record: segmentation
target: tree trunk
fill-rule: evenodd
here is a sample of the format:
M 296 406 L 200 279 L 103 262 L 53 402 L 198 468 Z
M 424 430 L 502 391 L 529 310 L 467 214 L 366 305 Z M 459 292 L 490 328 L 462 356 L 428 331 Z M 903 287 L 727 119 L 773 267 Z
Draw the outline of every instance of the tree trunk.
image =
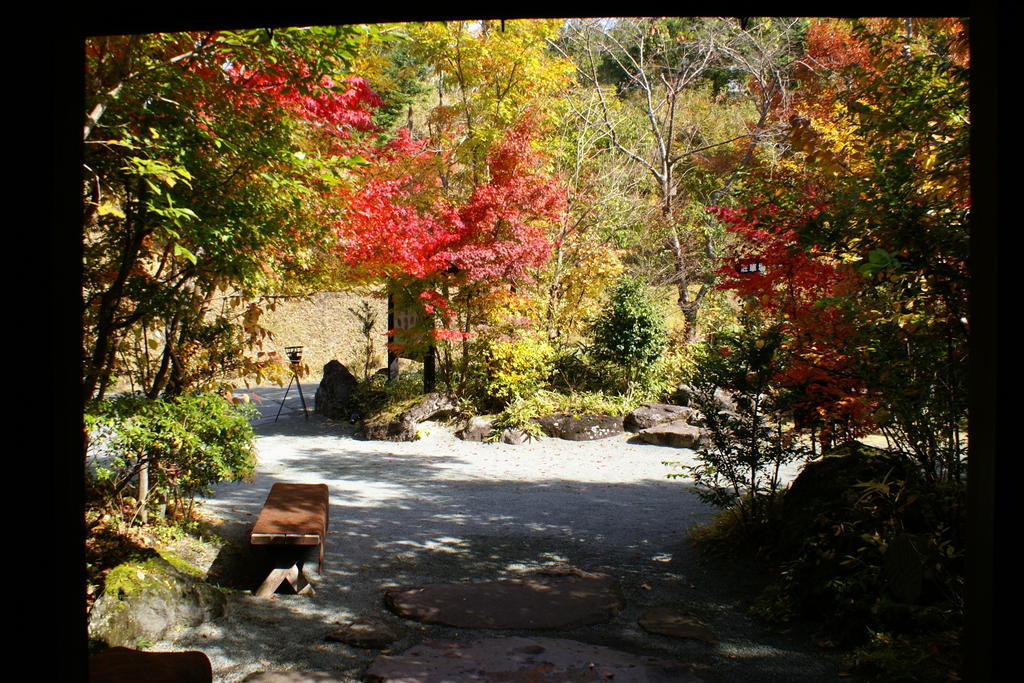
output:
M 145 237 L 150 233 L 143 224 L 142 206 L 144 199 L 144 189 L 140 184 L 139 193 L 134 210 L 125 222 L 129 229 L 114 281 L 100 296 L 98 310 L 94 327 L 94 345 L 84 375 L 84 397 L 87 401 L 96 395 L 97 387 L 106 387 L 112 370 L 109 363 L 112 348 L 116 346 L 114 336 L 117 329 L 123 326 L 116 324 L 115 319 L 124 294 L 124 289 L 131 270 L 137 262 Z

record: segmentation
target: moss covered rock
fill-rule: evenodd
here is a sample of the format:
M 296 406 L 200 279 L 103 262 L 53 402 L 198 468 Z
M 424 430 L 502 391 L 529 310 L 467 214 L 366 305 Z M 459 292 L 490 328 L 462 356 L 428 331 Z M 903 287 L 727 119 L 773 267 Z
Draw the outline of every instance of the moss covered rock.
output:
M 106 578 L 103 592 L 94 605 L 89 617 L 89 633 L 91 638 L 103 641 L 110 646 L 136 647 L 163 639 L 168 633 L 177 628 L 195 626 L 223 615 L 226 607 L 226 598 L 223 592 L 203 581 L 203 573 L 172 557 L 171 561 L 153 552 L 149 557 L 127 562 L 112 569 Z

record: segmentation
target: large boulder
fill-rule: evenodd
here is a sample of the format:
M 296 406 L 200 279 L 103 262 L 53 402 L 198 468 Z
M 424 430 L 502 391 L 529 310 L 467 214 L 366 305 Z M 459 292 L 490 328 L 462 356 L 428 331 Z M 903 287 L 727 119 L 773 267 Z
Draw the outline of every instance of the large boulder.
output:
M 353 405 L 353 393 L 357 384 L 357 379 L 348 369 L 345 365 L 336 360 L 331 360 L 323 367 L 323 377 L 315 395 L 315 412 L 321 414 L 330 419 L 348 419 L 352 413 Z
M 882 480 L 891 469 L 895 478 L 906 474 L 911 467 L 905 460 L 882 449 L 851 441 L 831 449 L 818 459 L 807 462 L 787 490 L 783 502 L 783 517 L 806 518 L 826 508 L 845 507 L 849 501 L 844 498 L 851 495 L 858 496 L 864 492 L 854 488 L 857 483 L 874 480 Z
M 698 389 L 690 385 L 682 384 L 677 386 L 675 391 L 669 399 L 680 406 L 695 407 L 699 399 L 700 393 Z M 736 404 L 733 398 L 728 391 L 722 388 L 716 388 L 713 395 L 714 402 L 718 410 L 732 413 L 736 413 Z
M 418 427 L 421 422 L 459 410 L 459 402 L 455 396 L 438 392 L 427 394 L 411 406 L 390 419 L 378 419 L 368 420 L 363 423 L 361 433 L 362 438 L 367 440 L 412 441 L 416 440 Z
M 620 434 L 624 431 L 623 418 L 615 416 L 595 415 L 574 416 L 565 414 L 556 414 L 539 418 L 538 421 L 544 433 L 552 437 L 577 441 L 601 439 Z
M 698 448 L 705 433 L 701 428 L 690 424 L 685 420 L 678 420 L 670 422 L 663 423 L 638 431 L 638 437 L 647 443 L 678 448 L 694 449 Z
M 662 423 L 680 420 L 688 420 L 695 411 L 690 407 L 658 403 L 643 403 L 627 415 L 624 419 L 624 428 L 631 432 L 638 432 Z
M 193 627 L 224 615 L 226 604 L 226 596 L 215 587 L 204 582 L 202 577 L 177 568 L 166 560 L 154 554 L 150 559 L 122 564 L 112 570 L 106 579 L 104 592 L 96 601 L 90 613 L 88 627 L 90 637 L 104 642 L 113 647 L 117 646 L 134 648 L 141 642 L 154 642 L 162 639 L 174 629 L 181 627 Z
M 781 508 L 782 528 L 781 547 L 797 547 L 807 537 L 817 531 L 816 524 L 818 519 L 839 520 L 864 491 L 855 485 L 862 482 L 879 481 L 887 477 L 891 480 L 912 480 L 918 476 L 916 466 L 910 459 L 854 441 L 835 447 L 818 459 L 806 463 L 784 494 Z

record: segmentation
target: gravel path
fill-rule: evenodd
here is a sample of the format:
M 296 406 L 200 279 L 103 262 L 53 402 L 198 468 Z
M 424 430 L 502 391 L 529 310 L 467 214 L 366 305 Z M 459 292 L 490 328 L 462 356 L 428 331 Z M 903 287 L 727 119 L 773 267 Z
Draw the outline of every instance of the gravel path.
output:
M 245 536 L 274 482 L 324 482 L 330 486 L 331 520 L 323 575 L 314 578 L 315 596 L 278 595 L 261 601 L 242 591 L 230 595 L 226 617 L 180 633 L 152 649 L 202 649 L 211 659 L 216 681 L 239 681 L 257 671 L 287 671 L 328 676 L 317 680 L 358 681 L 377 652 L 324 640 L 337 622 L 359 617 L 380 617 L 398 623 L 382 606 L 381 589 L 388 586 L 502 578 L 545 566 L 566 565 L 614 574 L 620 581 L 627 606 L 610 624 L 540 634 L 682 659 L 705 681 L 818 681 L 835 679 L 837 668 L 825 654 L 759 627 L 749 619 L 729 581 L 704 565 L 684 539 L 689 527 L 708 520 L 714 511 L 700 501 L 685 480 L 667 480 L 664 461 L 692 459 L 693 452 L 629 442 L 629 434 L 587 443 L 548 439 L 517 446 L 461 442 L 444 426 L 426 423 L 426 436 L 412 443 L 358 441 L 351 436 L 351 427 L 311 414 L 305 419 L 297 391 L 292 387 L 279 420 L 274 420 L 285 391 L 277 388 L 254 390 L 263 401 L 256 426 L 259 463 L 254 483 L 221 484 L 204 505 L 208 513 L 222 520 L 221 533 L 234 540 L 213 562 L 209 571 L 223 583 L 252 588 L 252 563 L 246 559 Z M 635 621 L 644 610 L 659 605 L 681 605 L 715 632 L 719 642 L 711 644 L 648 634 Z M 397 653 L 425 638 L 467 639 L 531 633 L 463 630 L 403 622 L 407 635 L 390 649 Z M 316 384 L 304 384 L 303 389 L 310 410 Z

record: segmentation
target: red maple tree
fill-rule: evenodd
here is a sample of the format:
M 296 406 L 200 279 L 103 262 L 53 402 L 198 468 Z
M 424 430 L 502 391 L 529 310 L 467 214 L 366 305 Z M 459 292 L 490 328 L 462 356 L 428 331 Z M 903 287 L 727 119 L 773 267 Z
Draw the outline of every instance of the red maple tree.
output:
M 742 247 L 734 247 L 719 270 L 719 288 L 731 290 L 759 309 L 762 315 L 772 320 L 785 337 L 786 357 L 773 381 L 791 396 L 790 403 L 797 429 L 811 429 L 826 448 L 836 441 L 859 437 L 869 433 L 874 426 L 871 417 L 874 405 L 864 383 L 850 370 L 851 352 L 848 348 L 856 322 L 843 308 L 827 303 L 830 298 L 842 296 L 856 280 L 842 266 L 814 248 L 798 244 L 797 226 L 815 218 L 824 208 L 824 203 L 814 204 L 798 214 L 788 214 L 774 204 L 763 202 L 752 209 L 711 208 L 728 230 L 737 236 Z M 760 263 L 762 268 L 740 272 L 736 264 Z
M 413 140 L 406 130 L 375 152 L 366 151 L 371 163 L 363 171 L 364 183 L 348 194 L 348 208 L 335 226 L 340 237 L 342 259 L 364 276 L 416 282 L 424 312 L 440 323 L 434 338 L 465 338 L 469 330 L 451 329 L 455 316 L 454 308 L 441 292 L 441 280 L 450 287 L 484 289 L 530 282 L 533 270 L 543 265 L 550 256 L 551 244 L 547 237 L 548 227 L 562 219 L 566 205 L 565 189 L 558 179 L 543 171 L 544 158 L 532 148 L 532 118 L 524 117 L 498 141 L 487 157 L 487 180 L 476 186 L 463 203 L 445 197 L 436 166 L 444 157 L 427 149 L 427 140 Z

